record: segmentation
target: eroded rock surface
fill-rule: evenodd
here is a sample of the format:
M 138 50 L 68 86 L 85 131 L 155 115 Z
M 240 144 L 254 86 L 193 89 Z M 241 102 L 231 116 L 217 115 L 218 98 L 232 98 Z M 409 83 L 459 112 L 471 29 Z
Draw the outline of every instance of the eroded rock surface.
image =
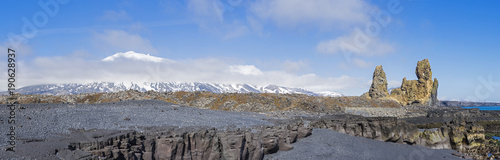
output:
M 391 94 L 389 97 L 397 101 L 403 105 L 438 105 L 437 95 L 438 83 L 437 79 L 432 80 L 432 73 L 430 64 L 427 58 L 423 60 L 418 62 L 415 73 L 418 79 L 416 80 L 406 80 L 406 76 L 403 80 L 401 87 L 396 89 L 392 90 Z
M 71 143 L 68 148 L 58 154 L 59 157 L 65 157 L 74 156 L 74 153 L 84 151 L 89 152 L 96 157 L 107 159 L 180 159 L 262 159 L 265 154 L 270 154 L 279 151 L 285 151 L 293 149 L 292 143 L 311 134 L 312 128 L 304 126 L 302 120 L 288 124 L 275 126 L 264 126 L 231 130 L 218 130 L 214 128 L 195 128 L 153 127 L 147 128 L 145 132 L 141 133 L 133 131 L 125 132 L 121 131 L 111 136 L 99 137 L 100 135 L 93 132 L 85 132 L 80 134 L 92 136 L 79 136 L 87 139 L 74 139 Z M 101 131 L 95 131 L 100 133 Z
M 498 153 L 497 149 L 493 149 L 484 143 L 485 141 L 484 128 L 472 121 L 469 121 L 463 117 L 457 117 L 450 121 L 435 124 L 435 128 L 426 128 L 415 124 L 389 117 L 369 117 L 347 116 L 345 117 L 339 117 L 325 118 L 309 123 L 314 128 L 321 128 L 330 129 L 341 133 L 345 133 L 349 135 L 368 138 L 386 142 L 391 142 L 414 145 L 421 145 L 429 148 L 438 149 L 454 149 L 466 155 L 481 159 L 485 158 L 483 153 Z
M 382 141 L 393 142 L 408 144 L 415 144 L 417 140 L 418 136 L 418 129 L 412 124 L 407 123 L 403 121 L 398 121 L 397 118 L 389 117 L 369 117 L 347 116 L 345 117 L 326 118 L 311 123 L 310 125 L 315 128 L 322 128 L 329 129 L 354 136 L 358 136 Z
M 403 79 L 401 87 L 393 89 L 390 94 L 387 91 L 387 82 L 385 73 L 382 68 L 382 66 L 377 66 L 374 72 L 372 84 L 369 91 L 361 96 L 370 99 L 390 99 L 395 101 L 403 105 L 420 105 L 425 106 L 434 105 L 438 105 L 439 102 L 437 98 L 438 86 L 438 82 L 436 78 L 433 81 L 431 68 L 428 59 L 423 60 L 418 62 L 416 68 L 415 73 L 418 79 L 416 80 L 407 80 L 405 76 Z
M 372 84 L 368 93 L 363 95 L 363 97 L 377 99 L 387 97 L 389 94 L 387 87 L 388 84 L 386 79 L 386 75 L 381 65 L 377 66 L 376 66 L 373 76 Z

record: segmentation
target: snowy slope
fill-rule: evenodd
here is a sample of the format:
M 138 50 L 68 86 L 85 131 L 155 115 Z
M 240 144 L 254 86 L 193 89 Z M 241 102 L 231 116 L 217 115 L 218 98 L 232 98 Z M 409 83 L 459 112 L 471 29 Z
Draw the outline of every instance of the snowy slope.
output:
M 317 93 L 306 90 L 305 89 L 284 87 L 275 85 L 259 86 L 244 84 L 228 84 L 206 83 L 191 83 L 169 82 L 144 83 L 124 82 L 115 83 L 111 82 L 95 82 L 93 83 L 89 83 L 79 84 L 75 83 L 65 84 L 58 84 L 36 85 L 24 87 L 16 90 L 16 93 L 29 94 L 63 95 L 85 93 L 115 92 L 129 90 L 129 89 L 141 91 L 143 92 L 151 90 L 160 92 L 173 91 L 186 91 L 190 92 L 195 91 L 209 91 L 215 93 L 269 93 L 292 94 L 303 94 L 315 96 L 331 96 L 333 97 L 344 96 L 337 92 L 321 92 Z

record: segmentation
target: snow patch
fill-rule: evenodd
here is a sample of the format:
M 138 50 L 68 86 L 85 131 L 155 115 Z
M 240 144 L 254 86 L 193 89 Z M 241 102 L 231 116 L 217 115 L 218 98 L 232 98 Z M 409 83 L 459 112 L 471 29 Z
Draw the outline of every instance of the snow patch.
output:
M 123 91 L 131 89 L 141 91 L 147 91 L 151 90 L 160 92 L 171 91 L 185 91 L 189 92 L 198 91 L 207 91 L 215 93 L 269 93 L 292 94 L 303 94 L 313 96 L 326 96 L 333 97 L 344 96 L 337 92 L 314 92 L 299 88 L 284 87 L 275 85 L 257 86 L 246 84 L 228 84 L 206 83 L 193 83 L 171 82 L 156 82 L 152 83 L 148 82 L 92 82 L 94 83 L 74 84 L 76 83 L 68 84 L 57 84 L 41 85 L 29 86 L 18 89 L 18 93 L 25 94 L 48 94 L 52 95 L 75 94 L 83 93 L 106 92 L 114 92 Z

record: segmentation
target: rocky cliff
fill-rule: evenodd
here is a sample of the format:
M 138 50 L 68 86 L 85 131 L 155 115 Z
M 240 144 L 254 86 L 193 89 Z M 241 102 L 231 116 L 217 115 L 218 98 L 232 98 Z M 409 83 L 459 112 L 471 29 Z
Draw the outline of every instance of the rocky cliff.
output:
M 426 106 L 433 105 L 438 105 L 439 101 L 438 102 L 437 96 L 438 82 L 436 78 L 433 81 L 431 68 L 428 59 L 423 60 L 418 62 L 416 68 L 415 73 L 418 79 L 416 80 L 407 80 L 405 76 L 403 79 L 401 87 L 393 89 L 390 94 L 386 94 L 387 92 L 387 82 L 385 74 L 381 66 L 377 66 L 374 73 L 371 87 L 368 93 L 366 93 L 361 97 L 380 99 L 378 98 L 386 99 L 390 99 L 396 101 L 402 105 L 422 105 Z

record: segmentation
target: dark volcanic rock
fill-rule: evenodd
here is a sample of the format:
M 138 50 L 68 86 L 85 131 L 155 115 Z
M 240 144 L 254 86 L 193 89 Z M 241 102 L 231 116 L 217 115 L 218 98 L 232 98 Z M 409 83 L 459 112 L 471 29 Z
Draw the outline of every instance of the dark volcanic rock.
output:
M 204 128 L 182 129 L 176 129 L 172 128 L 160 129 L 156 128 L 152 130 L 150 129 L 144 133 L 140 133 L 134 132 L 104 140 L 98 140 L 90 142 L 82 141 L 77 143 L 73 143 L 70 148 L 88 151 L 94 154 L 107 159 L 116 159 L 123 157 L 126 159 L 261 159 L 266 154 L 276 153 L 279 149 L 285 151 L 293 148 L 292 143 L 308 135 L 312 132 L 312 128 L 306 128 L 302 121 L 291 123 L 287 125 L 273 126 L 263 126 L 251 129 L 241 129 L 221 131 L 214 128 L 202 129 Z
M 310 125 L 315 128 L 321 128 L 330 129 L 341 133 L 345 133 L 349 135 L 363 137 L 381 141 L 415 145 L 420 145 L 431 148 L 438 149 L 453 149 L 461 152 L 461 153 L 481 159 L 484 158 L 482 153 L 489 153 L 490 149 L 484 145 L 485 139 L 484 128 L 472 121 L 467 120 L 464 116 L 453 117 L 451 121 L 438 123 L 429 128 L 424 125 L 416 125 L 414 124 L 388 117 L 370 117 L 348 116 L 341 116 L 337 117 L 327 117 L 311 122 Z M 424 128 L 419 128 L 421 126 Z
M 230 130 L 219 130 L 215 128 L 211 128 L 189 127 L 185 128 L 167 127 L 146 127 L 143 132 L 129 131 L 105 130 L 77 131 L 64 138 L 34 143 L 25 142 L 24 145 L 29 144 L 35 146 L 49 146 L 47 151 L 41 154 L 47 157 L 57 157 L 65 159 L 97 159 L 98 157 L 106 159 L 143 159 L 147 160 L 156 159 L 262 159 L 265 154 L 270 154 L 279 151 L 287 151 L 294 147 L 290 144 L 311 134 L 312 128 L 304 126 L 303 121 L 296 121 L 287 124 L 275 126 L 263 126 L 251 128 L 246 128 Z M 56 142 L 68 145 L 51 146 Z
M 438 90 L 438 86 L 439 86 L 437 78 L 434 78 L 433 86 L 432 89 L 431 94 L 431 98 L 429 104 L 432 106 L 438 106 L 439 104 L 439 100 L 437 98 Z
M 418 129 L 412 124 L 407 123 L 403 121 L 399 121 L 395 118 L 389 117 L 366 117 L 349 116 L 345 117 L 327 118 L 310 123 L 311 126 L 315 128 L 322 128 L 329 129 L 354 136 L 364 137 L 377 140 L 384 141 L 401 143 L 408 144 L 415 144 L 417 139 L 416 140 L 416 135 L 418 135 Z
M 432 149 L 421 146 L 409 145 L 393 143 L 388 143 L 365 138 L 358 138 L 341 133 L 326 129 L 314 129 L 311 136 L 305 138 L 294 144 L 295 149 L 287 152 L 279 152 L 275 154 L 266 155 L 263 159 L 276 160 L 394 160 L 447 160 L 458 160 L 462 159 L 451 154 L 457 154 L 457 152 L 449 149 Z

